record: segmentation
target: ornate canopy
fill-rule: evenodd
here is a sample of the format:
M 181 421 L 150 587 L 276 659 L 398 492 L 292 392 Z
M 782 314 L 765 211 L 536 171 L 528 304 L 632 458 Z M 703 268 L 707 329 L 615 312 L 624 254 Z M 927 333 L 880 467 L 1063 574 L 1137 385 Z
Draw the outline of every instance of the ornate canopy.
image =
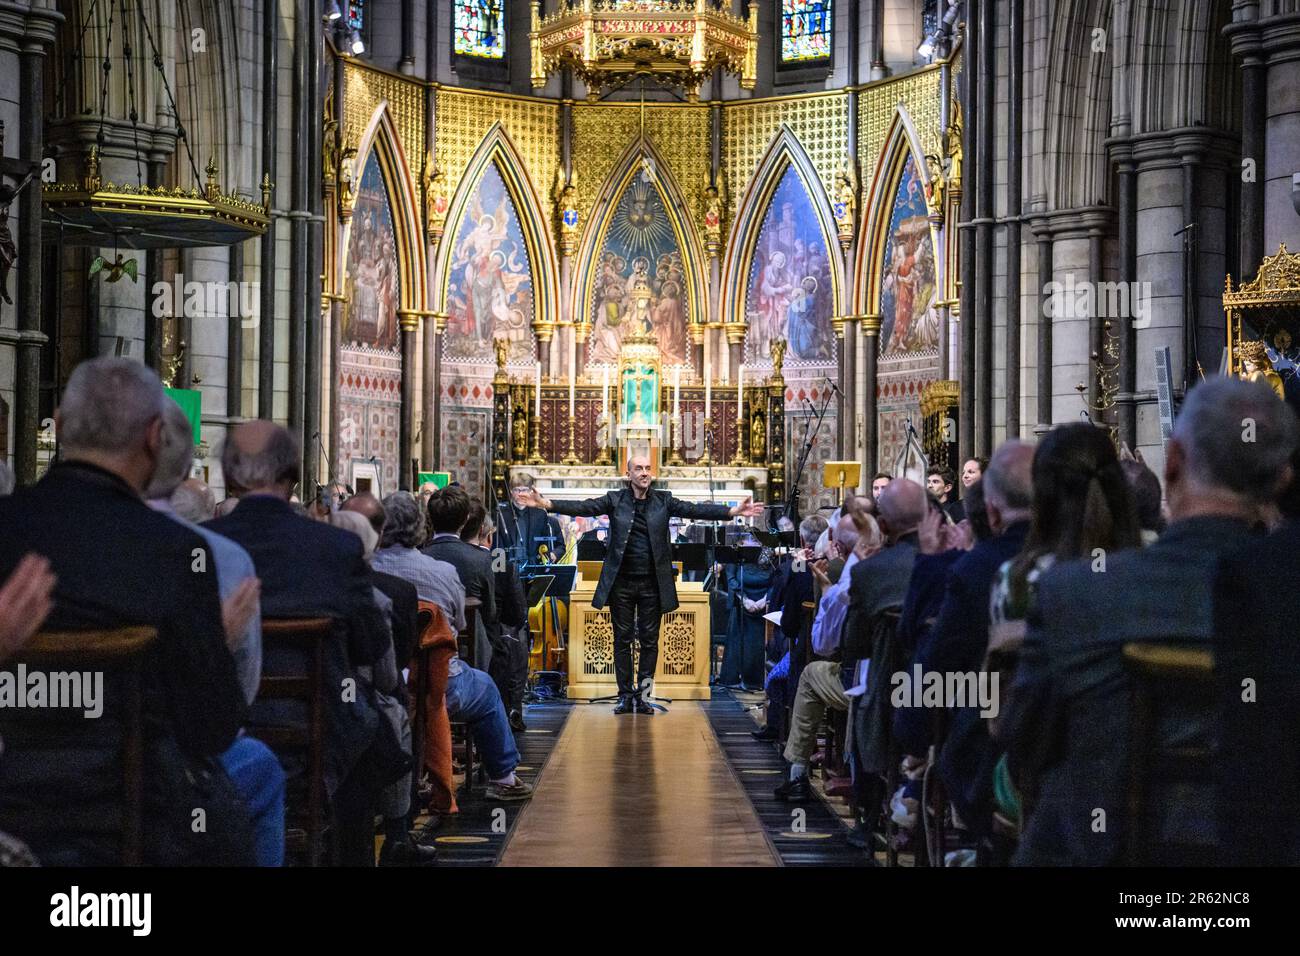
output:
M 564 66 L 572 66 L 593 95 L 634 75 L 650 73 L 668 85 L 685 88 L 688 99 L 695 100 L 700 84 L 715 67 L 739 75 L 742 88 L 753 89 L 756 77 L 757 35 L 757 8 L 751 4 L 748 22 L 720 10 L 709 0 L 569 0 L 556 14 L 542 18 L 534 7 L 530 36 L 533 87 L 543 87 L 549 75 Z

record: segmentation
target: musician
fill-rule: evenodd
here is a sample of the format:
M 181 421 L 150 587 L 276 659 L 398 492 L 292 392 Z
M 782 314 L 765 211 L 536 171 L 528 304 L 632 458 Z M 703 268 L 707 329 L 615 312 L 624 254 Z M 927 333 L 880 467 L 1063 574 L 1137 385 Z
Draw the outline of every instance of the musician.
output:
M 541 563 L 540 550 L 543 544 L 553 560 L 565 551 L 563 534 L 557 519 L 550 517 L 540 508 L 528 506 L 522 496 L 534 489 L 534 477 L 527 472 L 512 470 L 509 480 L 509 502 L 498 505 L 496 522 L 497 546 L 505 550 L 518 565 Z
M 674 516 L 705 520 L 721 520 L 737 516 L 753 517 L 762 514 L 763 506 L 751 500 L 735 506 L 691 503 L 674 498 L 668 491 L 650 488 L 653 480 L 649 458 L 639 454 L 628 459 L 625 487 L 584 501 L 555 501 L 544 498 L 530 487 L 515 500 L 546 511 L 578 517 L 606 514 L 610 517 L 609 549 L 592 603 L 593 609 L 610 605 L 614 636 L 615 669 L 620 700 L 613 713 L 654 714 L 647 697 L 657 663 L 659 627 L 662 615 L 679 607 L 672 575 L 668 520 Z M 634 635 L 641 648 L 635 694 L 632 682 L 632 643 Z

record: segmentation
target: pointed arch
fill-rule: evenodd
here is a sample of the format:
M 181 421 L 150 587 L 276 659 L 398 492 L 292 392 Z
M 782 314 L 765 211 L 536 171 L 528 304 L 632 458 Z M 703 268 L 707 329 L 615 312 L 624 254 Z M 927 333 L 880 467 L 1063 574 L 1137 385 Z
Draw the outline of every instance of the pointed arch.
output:
M 925 183 L 928 168 L 916 129 L 906 109 L 900 104 L 896 108 L 879 156 L 874 164 L 874 175 L 867 193 L 866 215 L 854 265 L 855 283 L 854 308 L 857 314 L 874 315 L 878 307 L 885 264 L 883 259 L 898 190 L 908 159 L 912 161 L 919 176 Z M 940 233 L 931 221 L 929 228 L 930 241 L 935 252 L 935 288 L 944 289 L 944 269 L 948 266 L 938 251 L 944 248 Z
M 354 161 L 354 179 L 358 184 L 373 151 L 378 161 L 392 211 L 397 243 L 400 306 L 401 310 L 418 311 L 426 309 L 426 276 L 416 187 L 411 168 L 403 151 L 387 101 L 383 101 L 376 108 L 359 141 L 357 155 Z M 339 261 L 347 264 L 352 230 L 350 222 L 343 232 Z
M 774 135 L 749 182 L 732 223 L 723 262 L 719 317 L 725 323 L 746 323 L 750 278 L 761 232 L 778 189 L 790 170 L 796 174 L 813 210 L 827 256 L 832 288 L 832 317 L 842 315 L 847 300 L 842 256 L 839 252 L 838 237 L 830 200 L 820 176 L 803 146 L 788 125 L 782 124 Z M 829 362 L 834 362 L 834 339 Z
M 497 121 L 490 128 L 469 162 L 448 208 L 447 227 L 436 253 L 430 283 L 436 311 L 446 312 L 450 278 L 450 265 L 456 241 L 471 201 L 489 167 L 494 165 L 515 208 L 529 261 L 533 293 L 533 314 L 530 321 L 554 321 L 558 319 L 559 291 L 559 268 L 555 250 L 546 223 L 541 198 L 528 175 L 526 165 L 501 122 Z
M 660 195 L 682 258 L 686 281 L 685 316 L 688 330 L 692 323 L 705 321 L 707 317 L 707 297 L 702 244 L 688 211 L 691 207 L 678 186 L 667 163 L 648 137 L 637 136 L 623 152 L 598 194 L 580 242 L 577 262 L 582 263 L 582 271 L 575 278 L 569 312 L 575 321 L 591 323 L 599 256 L 622 198 L 640 170 L 642 156 L 649 156 L 655 165 L 654 187 Z

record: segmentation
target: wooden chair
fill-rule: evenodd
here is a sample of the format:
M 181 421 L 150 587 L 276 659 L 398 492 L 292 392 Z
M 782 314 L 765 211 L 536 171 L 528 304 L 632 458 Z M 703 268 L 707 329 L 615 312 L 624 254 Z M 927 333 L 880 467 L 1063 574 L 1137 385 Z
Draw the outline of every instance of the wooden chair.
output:
M 120 821 L 122 865 L 137 866 L 143 864 L 144 800 L 144 750 L 142 656 L 158 637 L 154 627 L 125 627 L 111 630 L 39 633 L 1 669 L 13 671 L 22 663 L 28 670 L 82 672 L 91 669 L 113 674 L 121 693 L 121 706 L 113 708 L 121 723 L 120 788 L 123 802 Z M 61 707 L 2 711 L 6 761 L 18 761 L 38 751 L 75 748 L 85 737 L 87 723 L 82 711 Z M 43 833 L 58 831 L 67 814 L 85 814 L 86 806 L 45 805 L 29 828 L 21 821 L 11 821 L 16 836 L 38 844 Z
M 1123 648 L 1124 668 L 1131 682 L 1128 745 L 1129 759 L 1123 858 L 1131 866 L 1174 866 L 1207 865 L 1215 861 L 1215 844 L 1212 834 L 1205 843 L 1161 842 L 1153 815 L 1152 791 L 1155 784 L 1164 787 L 1181 784 L 1210 791 L 1214 783 L 1213 746 L 1209 742 L 1170 747 L 1161 741 L 1161 719 L 1172 712 L 1205 716 L 1207 724 L 1215 714 L 1213 653 L 1209 648 L 1174 644 L 1128 643 Z M 1209 824 L 1213 826 L 1213 798 L 1205 800 Z
M 453 813 L 457 810 L 452 782 L 451 755 L 452 751 L 451 728 L 445 705 L 449 661 L 457 646 L 457 637 L 439 605 L 421 600 L 419 604 L 419 641 L 411 663 L 410 686 L 412 690 L 412 751 L 417 772 L 413 775 L 413 787 L 418 791 L 422 768 L 428 767 L 433 783 L 433 808 L 440 813 Z
M 465 600 L 465 628 L 457 634 L 460 659 L 470 667 L 477 667 L 476 638 L 477 623 L 481 606 L 480 599 L 470 597 Z M 451 721 L 452 732 L 461 734 L 463 744 L 464 778 L 463 793 L 468 794 L 473 792 L 474 764 L 474 749 L 473 736 L 469 725 L 463 721 Z
M 318 866 L 328 825 L 324 779 L 325 729 L 326 714 L 324 665 L 326 643 L 334 638 L 334 621 L 330 618 L 262 619 L 263 654 L 278 646 L 295 650 L 304 655 L 306 665 L 300 673 L 273 676 L 262 673 L 257 700 L 287 700 L 305 704 L 309 714 L 306 726 L 260 724 L 250 728 L 285 764 L 286 755 L 306 753 L 306 806 L 294 806 L 295 801 L 290 796 L 287 819 L 301 821 L 306 834 L 305 847 L 309 866 Z

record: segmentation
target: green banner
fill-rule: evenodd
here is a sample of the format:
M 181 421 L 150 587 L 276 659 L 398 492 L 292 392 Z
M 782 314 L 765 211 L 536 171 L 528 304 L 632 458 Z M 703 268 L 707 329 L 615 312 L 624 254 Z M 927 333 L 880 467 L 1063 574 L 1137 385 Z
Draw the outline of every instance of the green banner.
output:
M 451 478 L 450 472 L 441 471 L 433 472 L 420 471 L 417 475 L 417 490 L 425 484 L 430 482 L 440 489 L 448 486 Z
M 183 389 L 165 388 L 166 394 L 174 400 L 192 424 L 194 445 L 198 446 L 201 440 L 201 391 L 194 389 Z

